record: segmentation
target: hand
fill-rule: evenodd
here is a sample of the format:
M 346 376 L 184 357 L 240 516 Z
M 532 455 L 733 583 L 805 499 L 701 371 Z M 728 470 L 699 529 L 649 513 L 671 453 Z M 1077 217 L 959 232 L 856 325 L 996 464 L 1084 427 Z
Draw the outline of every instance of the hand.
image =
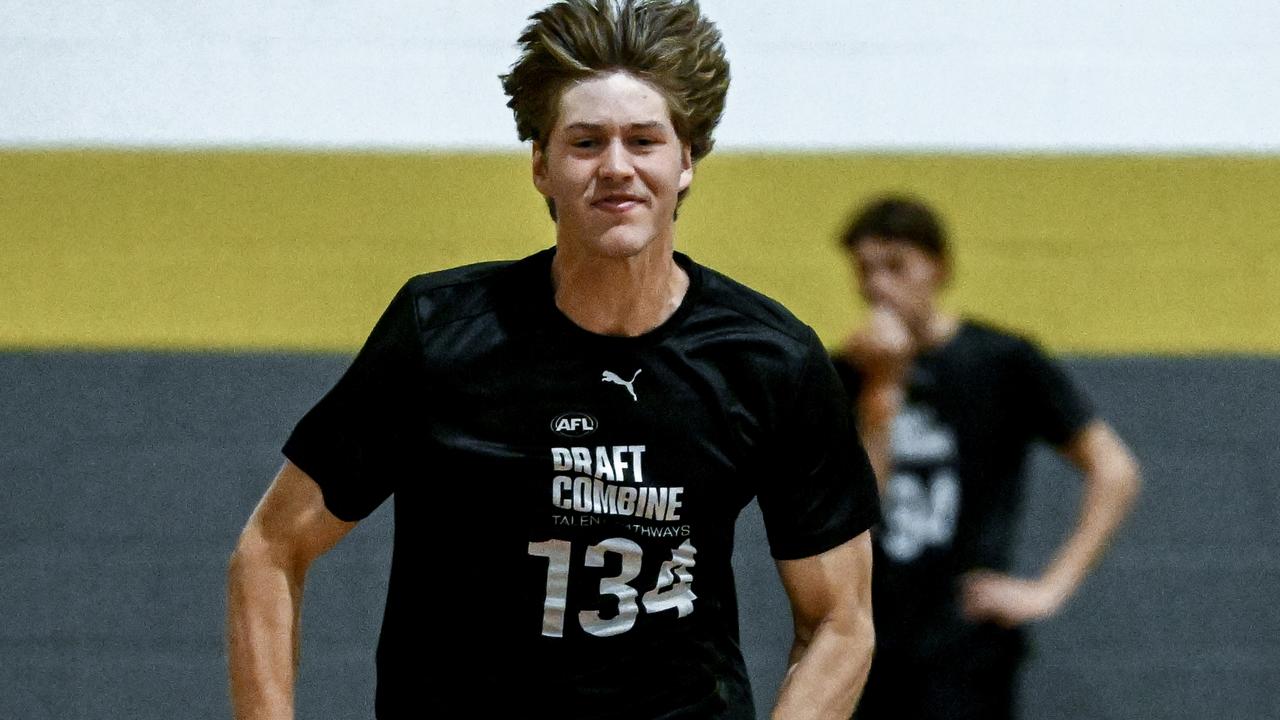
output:
M 846 343 L 846 353 L 866 371 L 873 382 L 883 382 L 900 383 L 903 379 L 915 349 L 914 340 L 906 324 L 897 313 L 885 306 L 876 306 L 870 312 L 867 324 L 854 333 Z
M 961 581 L 961 611 L 965 618 L 973 622 L 991 622 L 1006 628 L 1011 628 L 1050 617 L 1058 612 L 1065 601 L 1065 596 L 1040 580 L 1028 580 L 989 570 L 976 570 L 965 574 Z

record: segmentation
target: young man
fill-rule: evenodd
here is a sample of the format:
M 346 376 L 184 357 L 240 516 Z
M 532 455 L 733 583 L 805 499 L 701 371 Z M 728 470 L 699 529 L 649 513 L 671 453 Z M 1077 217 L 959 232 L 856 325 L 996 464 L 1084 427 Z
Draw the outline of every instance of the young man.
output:
M 718 32 L 692 2 L 559 2 L 534 15 L 520 42 L 524 53 L 504 80 L 521 138 L 532 140 L 532 175 L 556 222 L 556 247 L 519 261 L 476 265 L 420 276 L 401 289 L 342 380 L 301 420 L 283 449 L 288 460 L 246 526 L 231 563 L 229 625 L 233 700 L 238 718 L 290 718 L 298 636 L 298 610 L 307 566 L 385 499 L 395 495 L 396 538 L 378 661 L 378 717 L 429 717 L 439 710 L 479 717 L 640 718 L 746 718 L 754 716 L 738 638 L 731 558 L 735 518 L 757 496 L 796 624 L 792 663 L 774 714 L 778 718 L 848 717 L 865 680 L 872 646 L 869 527 L 879 515 L 873 476 L 848 414 L 848 401 L 816 335 L 775 303 L 673 251 L 675 214 L 723 108 L 729 74 Z
M 950 264 L 944 230 L 929 208 L 913 199 L 892 197 L 871 203 L 858 213 L 843 236 L 862 297 L 872 307 L 869 320 L 834 358 L 855 405 L 856 417 L 880 484 L 885 519 L 875 534 L 874 601 L 878 651 L 858 718 L 964 718 L 995 720 L 1013 716 L 1016 673 L 1023 650 L 1022 625 L 1057 613 L 1099 558 L 1138 492 L 1138 468 L 1130 452 L 1055 363 L 1025 339 L 981 323 L 958 318 L 938 307 L 938 296 L 950 278 Z M 1038 579 L 1009 576 L 1014 525 L 1022 494 L 1024 465 L 1030 445 L 1039 439 L 1053 444 L 1084 476 L 1084 496 L 1076 527 Z

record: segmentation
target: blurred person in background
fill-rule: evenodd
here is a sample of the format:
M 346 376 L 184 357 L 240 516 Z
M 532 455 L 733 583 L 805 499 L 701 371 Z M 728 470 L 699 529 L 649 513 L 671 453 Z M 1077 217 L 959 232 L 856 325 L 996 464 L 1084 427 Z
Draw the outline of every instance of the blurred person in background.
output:
M 879 515 L 873 472 L 855 432 L 841 385 L 816 334 L 776 303 L 674 251 L 675 216 L 723 110 L 730 77 L 719 32 L 692 1 L 571 0 L 537 12 L 520 40 L 523 54 L 503 80 L 521 139 L 532 141 L 531 176 L 555 220 L 556 246 L 516 262 L 483 263 L 415 277 L 399 292 L 343 378 L 299 423 L 283 448 L 287 461 L 247 523 L 230 564 L 228 625 L 232 697 L 238 718 L 292 718 L 301 598 L 308 566 L 389 497 L 395 497 L 395 537 L 389 589 L 377 656 L 376 716 L 420 718 L 446 713 L 475 717 L 752 719 L 754 711 L 740 643 L 731 558 L 736 517 L 756 496 L 795 623 L 791 665 L 777 702 L 775 718 L 847 718 L 864 683 L 872 649 L 869 528 Z
M 930 718 L 997 720 L 1014 717 L 1017 673 L 1026 649 L 1024 625 L 1056 615 L 1100 559 L 1139 491 L 1139 468 L 1131 452 L 1054 359 L 1021 335 L 947 312 L 938 300 L 951 278 L 952 267 L 945 230 L 933 210 L 915 198 L 889 196 L 859 208 L 841 238 L 869 315 L 832 357 L 852 400 L 855 417 L 877 476 L 884 513 L 874 532 L 873 591 L 877 652 L 857 718 L 864 720 Z M 1049 443 L 1079 471 L 1084 493 L 1074 528 L 1038 577 L 1026 578 L 1010 575 L 1015 529 L 1025 485 L 1025 467 L 1030 447 L 1039 440 Z

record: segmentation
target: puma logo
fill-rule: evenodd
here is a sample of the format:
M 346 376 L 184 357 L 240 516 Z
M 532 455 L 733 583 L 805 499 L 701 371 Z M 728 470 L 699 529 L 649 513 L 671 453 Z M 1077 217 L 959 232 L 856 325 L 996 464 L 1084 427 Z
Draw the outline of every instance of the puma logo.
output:
M 638 369 L 635 373 L 630 381 L 624 380 L 614 372 L 607 370 L 603 372 L 601 382 L 608 382 L 624 386 L 632 396 L 634 401 L 639 401 L 635 392 L 633 384 L 636 378 L 640 373 L 642 369 Z

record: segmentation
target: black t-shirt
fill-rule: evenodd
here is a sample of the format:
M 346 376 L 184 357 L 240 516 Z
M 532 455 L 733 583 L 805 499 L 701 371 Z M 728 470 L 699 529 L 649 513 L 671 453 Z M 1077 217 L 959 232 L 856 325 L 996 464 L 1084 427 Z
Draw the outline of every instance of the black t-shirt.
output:
M 979 633 L 990 639 L 1001 634 L 991 626 L 980 628 L 961 619 L 957 603 L 958 577 L 975 568 L 1009 571 L 1016 520 L 1021 506 L 1026 460 L 1030 446 L 1039 439 L 1059 446 L 1071 439 L 1094 415 L 1088 402 L 1058 365 L 1026 339 L 982 324 L 964 321 L 951 341 L 916 358 L 909 371 L 904 405 L 891 426 L 892 472 L 883 497 L 883 522 L 872 532 L 876 551 L 872 587 L 879 651 L 913 657 L 932 657 Z M 861 372 L 846 359 L 837 355 L 833 360 L 851 398 L 857 398 L 862 386 Z
M 586 332 L 564 317 L 554 305 L 550 249 L 515 263 L 490 263 L 419 276 L 400 290 L 343 379 L 298 423 L 283 452 L 320 485 L 329 511 L 346 520 L 360 519 L 394 494 L 396 529 L 389 589 L 378 653 L 377 714 L 388 719 L 460 704 L 478 716 L 751 718 L 753 711 L 739 643 L 731 560 L 735 518 L 754 496 L 760 501 L 773 557 L 792 560 L 823 552 L 865 531 L 878 517 L 878 502 L 868 463 L 852 427 L 841 385 L 816 335 L 776 303 L 677 254 L 691 281 L 680 308 L 663 325 L 639 337 L 609 337 Z

